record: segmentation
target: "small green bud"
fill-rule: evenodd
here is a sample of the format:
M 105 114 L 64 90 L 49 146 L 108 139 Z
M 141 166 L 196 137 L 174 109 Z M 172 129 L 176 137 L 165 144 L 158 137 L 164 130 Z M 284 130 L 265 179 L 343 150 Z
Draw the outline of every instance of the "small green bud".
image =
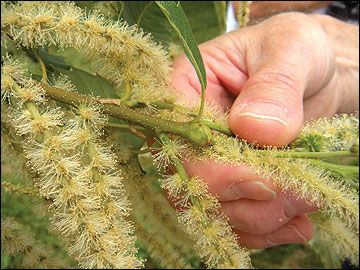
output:
M 211 141 L 212 135 L 210 128 L 202 124 L 198 123 L 191 123 L 187 129 L 182 131 L 181 133 L 187 138 L 195 145 L 203 147 L 209 145 Z

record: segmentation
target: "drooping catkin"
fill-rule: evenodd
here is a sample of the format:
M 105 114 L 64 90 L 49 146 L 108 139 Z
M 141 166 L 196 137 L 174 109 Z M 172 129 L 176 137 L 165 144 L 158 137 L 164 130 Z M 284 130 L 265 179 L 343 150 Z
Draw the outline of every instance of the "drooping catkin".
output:
M 228 218 L 218 210 L 219 203 L 216 197 L 207 192 L 207 186 L 205 182 L 197 178 L 190 178 L 186 188 L 182 191 L 185 192 L 178 198 L 179 202 L 182 207 L 178 214 L 179 222 L 184 226 L 184 230 L 191 235 L 196 242 L 195 248 L 202 259 L 209 268 L 218 268 L 222 269 L 235 268 L 247 269 L 252 267 L 248 256 L 245 250 L 238 245 L 237 238 L 228 224 Z M 189 203 L 192 198 L 193 203 Z
M 316 152 L 339 151 L 344 151 L 349 150 L 358 139 L 359 129 L 359 112 L 352 114 L 344 114 L 336 115 L 331 118 L 323 118 L 306 123 L 300 134 L 292 144 L 293 147 L 301 147 L 308 151 Z
M 16 128 L 19 135 L 27 136 L 25 151 L 31 170 L 39 175 L 40 194 L 53 200 L 50 208 L 54 214 L 53 223 L 58 229 L 72 239 L 73 243 L 69 249 L 69 253 L 76 255 L 82 267 L 89 268 L 136 268 L 142 266 L 142 261 L 136 256 L 135 239 L 133 235 L 133 226 L 127 219 L 130 209 L 126 196 L 122 189 L 121 182 L 118 172 L 112 169 L 116 161 L 108 147 L 99 139 L 100 129 L 104 119 L 99 107 L 89 104 L 80 105 L 77 112 L 77 117 L 64 121 L 64 115 L 59 106 L 51 109 L 45 100 L 36 99 L 31 95 L 31 99 L 21 93 L 25 91 L 30 93 L 34 84 L 23 75 L 23 71 L 16 73 L 18 63 L 8 56 L 3 59 L 2 73 L 11 83 L 3 84 L 3 91 L 7 96 L 4 103 L 8 100 L 14 105 L 14 113 L 10 121 Z M 88 128 L 90 136 L 84 141 L 77 142 L 77 132 Z M 44 92 L 36 88 L 33 92 L 35 96 Z M 15 73 L 17 82 L 12 78 Z M 17 100 L 24 99 L 23 103 Z
M 335 267 L 330 263 L 336 262 L 340 266 L 345 259 L 349 259 L 351 263 L 356 266 L 359 266 L 359 236 L 356 232 L 349 230 L 339 218 L 332 218 L 329 216 L 320 212 L 314 212 L 309 214 L 315 229 L 313 238 L 310 240 L 309 244 L 320 256 L 326 268 Z
M 188 233 L 195 242 L 195 249 L 202 260 L 210 268 L 240 268 L 245 269 L 252 268 L 249 258 L 245 250 L 238 245 L 237 238 L 232 229 L 228 224 L 228 217 L 219 211 L 220 204 L 216 196 L 208 192 L 208 186 L 203 180 L 197 177 L 188 177 L 186 173 L 181 167 L 179 159 L 182 155 L 181 150 L 176 140 L 169 140 L 167 136 L 161 135 L 161 140 L 163 149 L 155 161 L 166 167 L 172 163 L 176 168 L 178 173 L 168 178 L 162 183 L 162 187 L 166 189 L 175 201 L 179 208 L 177 210 L 179 222 L 183 225 L 184 231 Z
M 19 256 L 21 253 L 23 256 L 21 266 L 25 268 L 45 268 L 64 269 L 69 267 L 62 258 L 52 255 L 51 251 L 55 252 L 56 251 L 51 249 L 51 248 L 35 238 L 33 234 L 29 230 L 19 223 L 12 217 L 6 217 L 1 219 L 1 251 L 10 256 Z
M 133 206 L 133 214 L 136 218 L 137 223 L 144 224 L 138 226 L 145 226 L 151 237 L 151 238 L 160 243 L 167 243 L 176 248 L 181 255 L 194 255 L 194 242 L 185 235 L 179 223 L 173 210 L 162 194 L 154 194 L 151 184 L 139 167 L 139 163 L 134 156 L 125 164 L 119 164 L 124 180 L 124 187 L 128 194 Z M 150 246 L 149 249 L 153 249 Z
M 169 60 L 165 51 L 151 40 L 150 36 L 145 34 L 134 26 L 130 26 L 123 22 L 109 20 L 97 11 L 92 11 L 87 14 L 72 2 L 64 1 L 44 2 L 18 2 L 14 4 L 9 3 L 3 6 L 1 25 L 4 33 L 8 33 L 18 45 L 30 48 L 35 48 L 46 45 L 55 45 L 61 48 L 73 48 L 81 52 L 85 58 L 90 58 L 97 72 L 121 89 L 128 82 L 131 86 L 133 96 L 139 101 L 147 103 L 152 100 L 163 99 L 169 90 L 170 75 Z M 149 91 L 149 89 L 156 89 L 156 91 Z M 8 43 L 8 37 L 4 36 Z
M 256 149 L 252 146 L 241 140 L 218 135 L 213 137 L 213 141 L 212 145 L 206 148 L 196 150 L 190 158 L 197 159 L 203 159 L 212 158 L 219 161 L 228 162 L 234 164 L 248 164 L 253 171 L 263 176 L 285 191 L 289 191 L 294 194 L 299 198 L 304 198 L 309 205 L 314 205 L 334 216 L 341 218 L 349 227 L 356 231 L 359 227 L 359 220 L 358 195 L 356 191 L 350 188 L 340 179 L 334 178 L 322 168 L 309 164 L 306 160 L 281 157 L 277 157 L 276 153 L 283 153 L 290 150 L 275 149 L 271 148 L 264 150 Z
M 81 266 L 85 268 L 127 268 L 137 268 L 142 265 L 142 261 L 136 256 L 137 250 L 135 247 L 134 226 L 127 220 L 130 210 L 130 206 L 126 195 L 123 190 L 122 181 L 118 171 L 114 169 L 116 165 L 115 157 L 111 150 L 99 136 L 99 129 L 103 124 L 104 119 L 99 107 L 93 104 L 81 104 L 76 111 L 77 116 L 68 121 L 68 134 L 73 134 L 75 140 L 77 133 L 87 129 L 92 136 L 88 141 L 75 144 L 75 148 L 82 152 L 81 170 L 78 175 L 83 177 L 78 186 L 72 187 L 71 192 L 79 190 L 81 196 L 75 199 L 81 201 L 78 209 L 73 211 L 77 214 L 76 218 L 79 225 L 86 224 L 84 229 L 80 229 L 81 234 L 79 238 L 70 249 L 70 252 L 78 256 Z M 64 230 L 68 229 L 62 226 L 62 221 L 60 216 L 58 225 Z M 68 197 L 66 193 L 64 200 Z

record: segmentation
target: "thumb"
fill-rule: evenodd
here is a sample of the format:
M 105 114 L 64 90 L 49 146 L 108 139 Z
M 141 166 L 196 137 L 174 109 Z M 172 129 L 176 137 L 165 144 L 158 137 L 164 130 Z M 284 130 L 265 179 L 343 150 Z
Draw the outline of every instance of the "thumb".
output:
M 285 145 L 293 141 L 301 130 L 303 119 L 303 104 L 302 100 L 303 90 L 295 78 L 291 78 L 291 76 L 284 73 L 279 73 L 279 68 L 273 67 L 276 73 L 270 72 L 260 71 L 254 76 L 249 78 L 243 87 L 239 95 L 232 106 L 229 117 L 229 125 L 234 134 L 235 134 L 251 143 L 259 144 L 261 147 L 269 145 L 280 147 Z
M 269 145 L 280 147 L 292 142 L 301 130 L 303 121 L 303 99 L 312 95 L 328 83 L 334 71 L 333 57 L 325 35 L 320 28 L 311 21 L 305 14 L 290 13 L 272 17 L 262 24 L 252 28 L 254 32 L 252 36 L 261 38 L 253 39 L 247 44 L 246 63 L 248 70 L 248 79 L 239 91 L 236 99 L 232 106 L 228 120 L 231 130 L 239 137 L 263 147 Z

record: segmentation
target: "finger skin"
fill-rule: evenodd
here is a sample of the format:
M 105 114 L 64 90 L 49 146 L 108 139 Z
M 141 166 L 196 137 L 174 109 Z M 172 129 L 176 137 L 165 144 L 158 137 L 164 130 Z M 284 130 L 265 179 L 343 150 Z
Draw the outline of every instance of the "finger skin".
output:
M 257 25 L 231 32 L 204 43 L 199 46 L 205 64 L 208 84 L 206 92 L 206 99 L 217 104 L 225 109 L 231 107 L 229 118 L 229 126 L 233 133 L 253 144 L 261 146 L 271 145 L 281 147 L 293 141 L 301 130 L 304 117 L 303 99 L 309 98 L 324 88 L 334 76 L 336 70 L 334 56 L 329 40 L 323 30 L 313 18 L 304 14 L 293 12 L 275 16 Z M 194 103 L 201 92 L 199 83 L 194 69 L 183 54 L 174 61 L 173 86 L 184 93 Z M 337 103 L 331 107 L 340 107 Z
M 204 161 L 199 161 L 183 162 L 184 166 L 187 172 L 191 177 L 196 175 L 203 179 L 205 179 L 209 188 L 209 192 L 218 195 L 220 201 L 230 201 L 237 200 L 241 198 L 255 199 L 258 200 L 270 200 L 275 199 L 280 190 L 273 185 L 270 179 L 267 179 L 251 171 L 248 165 L 232 165 L 228 163 L 216 161 L 211 159 Z M 242 184 L 237 187 L 233 186 L 240 183 Z
M 293 243 L 304 243 L 308 241 L 312 238 L 314 232 L 312 223 L 310 219 L 305 215 L 299 215 L 292 219 L 283 226 L 271 233 L 259 234 L 253 234 L 242 231 L 235 229 L 234 230 L 238 237 L 239 237 L 238 241 L 241 246 L 251 249 L 260 249 L 267 248 L 279 245 Z
M 208 86 L 206 92 L 207 100 L 218 104 L 224 111 L 231 108 L 229 119 L 229 126 L 234 133 L 252 143 L 262 146 L 271 145 L 280 147 L 290 143 L 300 131 L 304 120 L 332 115 L 350 102 L 359 105 L 347 96 L 340 77 L 344 76 L 339 68 L 341 61 L 335 61 L 334 52 L 331 47 L 332 42 L 324 31 L 329 22 L 325 15 L 320 18 L 326 22 L 320 27 L 315 17 L 298 13 L 288 13 L 275 16 L 257 25 L 237 30 L 200 45 L 199 47 L 203 57 L 207 75 Z M 193 162 L 184 165 L 190 176 L 198 175 L 208 183 L 210 192 L 218 195 L 224 211 L 230 219 L 230 223 L 241 237 L 240 244 L 252 248 L 263 248 L 280 244 L 302 242 L 310 239 L 312 235 L 311 221 L 304 214 L 317 210 L 316 207 L 310 207 L 302 200 L 295 201 L 289 195 L 280 191 L 273 186 L 270 179 L 264 179 L 254 173 L 246 166 L 237 166 L 216 163 L 210 161 L 209 165 Z M 174 61 L 173 86 L 184 93 L 191 104 L 195 105 L 201 92 L 199 81 L 192 66 L 184 54 Z M 358 62 L 353 69 L 358 71 Z
M 190 176 L 198 176 L 206 181 L 208 185 L 209 192 L 217 195 L 222 206 L 222 209 L 230 219 L 230 225 L 236 226 L 235 228 L 249 233 L 258 234 L 268 233 L 279 228 L 295 216 L 311 212 L 318 209 L 313 206 L 308 206 L 303 199 L 297 200 L 297 196 L 293 194 L 281 192 L 281 190 L 273 185 L 270 179 L 266 179 L 252 172 L 247 165 L 233 165 L 223 162 L 218 162 L 211 160 L 186 162 L 183 165 Z M 241 183 L 239 194 L 235 194 L 231 188 L 234 184 Z M 255 183 L 260 183 L 263 185 L 253 184 Z
M 264 201 L 248 199 L 241 199 L 236 201 L 222 202 L 221 210 L 230 218 L 229 224 L 235 228 L 244 232 L 255 234 L 262 234 L 269 233 L 280 228 L 281 227 L 290 220 L 296 216 L 318 210 L 318 208 L 314 206 L 308 206 L 303 199 L 296 200 L 294 196 L 282 192 L 276 199 L 269 201 Z
M 326 6 L 332 3 L 334 1 L 253 1 L 249 7 L 250 11 L 250 15 L 249 18 L 250 20 L 249 24 L 255 23 L 259 18 L 268 17 L 275 14 L 288 11 L 300 11 L 308 13 L 321 7 Z M 237 10 L 239 6 L 239 1 L 232 1 L 234 13 L 235 17 L 236 17 Z

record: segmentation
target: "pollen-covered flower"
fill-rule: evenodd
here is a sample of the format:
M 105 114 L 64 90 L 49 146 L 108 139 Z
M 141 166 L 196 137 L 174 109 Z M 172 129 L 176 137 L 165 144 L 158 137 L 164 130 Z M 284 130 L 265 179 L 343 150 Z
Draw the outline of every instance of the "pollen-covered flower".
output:
M 176 138 L 174 139 L 173 139 L 168 143 L 163 144 L 162 146 L 162 150 L 154 155 L 154 160 L 159 168 L 165 168 L 170 164 L 172 163 L 171 159 L 177 158 L 181 158 L 186 151 L 187 149 L 186 145 L 182 144 L 180 140 Z
M 45 91 L 41 87 L 37 85 L 31 80 L 29 80 L 25 85 L 20 88 L 22 90 L 14 92 L 13 91 L 13 95 L 19 99 L 18 106 L 22 107 L 24 103 L 29 102 L 39 103 L 43 103 L 47 100 L 45 97 Z
M 15 113 L 11 116 L 16 127 L 18 134 L 21 135 L 29 134 L 34 135 L 38 133 L 42 133 L 53 128 L 57 128 L 57 127 L 62 125 L 63 123 L 62 121 L 63 113 L 60 108 L 51 109 L 45 108 L 35 119 L 32 113 L 28 110 L 23 111 L 21 112 Z
M 117 198 L 117 197 L 121 195 L 124 196 L 124 191 L 121 183 L 122 179 L 119 175 L 119 171 L 114 171 L 108 170 L 103 172 L 103 174 L 101 174 L 100 179 L 98 182 L 94 183 L 94 191 L 97 195 L 101 197 L 105 197 L 112 200 Z
M 92 102 L 88 104 L 81 104 L 75 109 L 76 116 L 68 121 L 69 126 L 70 130 L 71 128 L 78 129 L 83 129 L 92 128 L 93 130 L 97 130 L 101 127 L 103 126 L 107 119 L 106 115 L 102 113 L 100 103 L 96 102 Z
M 192 196 L 200 198 L 206 195 L 208 190 L 208 187 L 206 182 L 204 182 L 201 178 L 194 176 L 196 177 L 192 177 L 187 181 L 186 188 L 187 193 L 188 191 L 189 196 Z
M 166 190 L 167 190 L 170 197 L 172 197 L 177 198 L 184 189 L 184 185 L 183 181 L 178 173 L 175 173 L 175 174 L 167 176 L 164 176 L 161 180 L 161 187 Z
M 294 147 L 303 147 L 312 151 L 318 152 L 325 151 L 344 151 L 349 150 L 354 143 L 358 139 L 359 129 L 359 113 L 348 115 L 337 115 L 329 119 L 327 118 L 323 118 L 307 123 L 293 144 Z
M 1 101 L 2 103 L 10 97 L 15 91 L 14 89 L 15 85 L 15 81 L 23 81 L 25 71 L 23 66 L 18 60 L 14 59 L 7 53 L 6 55 L 2 57 L 1 76 Z
M 54 87 L 63 89 L 68 91 L 75 92 L 76 90 L 76 86 L 70 81 L 69 77 L 63 74 L 60 74 L 55 80 L 53 84 L 52 84 Z
M 309 215 L 314 226 L 314 235 L 308 244 L 316 250 L 321 246 L 326 246 L 328 253 L 324 256 L 323 252 L 318 252 L 319 255 L 326 268 L 330 268 L 334 266 L 334 262 L 340 265 L 345 259 L 349 259 L 351 263 L 356 266 L 359 266 L 359 237 L 358 232 L 350 231 L 339 218 L 332 218 L 320 211 L 311 213 Z M 328 262 L 330 255 L 331 259 Z
M 190 233 L 192 233 L 195 231 L 199 230 L 199 225 L 204 218 L 204 213 L 195 205 L 189 205 L 191 206 L 179 210 L 177 214 L 178 214 L 179 222 L 183 224 L 186 224 L 186 227 L 184 229 Z

